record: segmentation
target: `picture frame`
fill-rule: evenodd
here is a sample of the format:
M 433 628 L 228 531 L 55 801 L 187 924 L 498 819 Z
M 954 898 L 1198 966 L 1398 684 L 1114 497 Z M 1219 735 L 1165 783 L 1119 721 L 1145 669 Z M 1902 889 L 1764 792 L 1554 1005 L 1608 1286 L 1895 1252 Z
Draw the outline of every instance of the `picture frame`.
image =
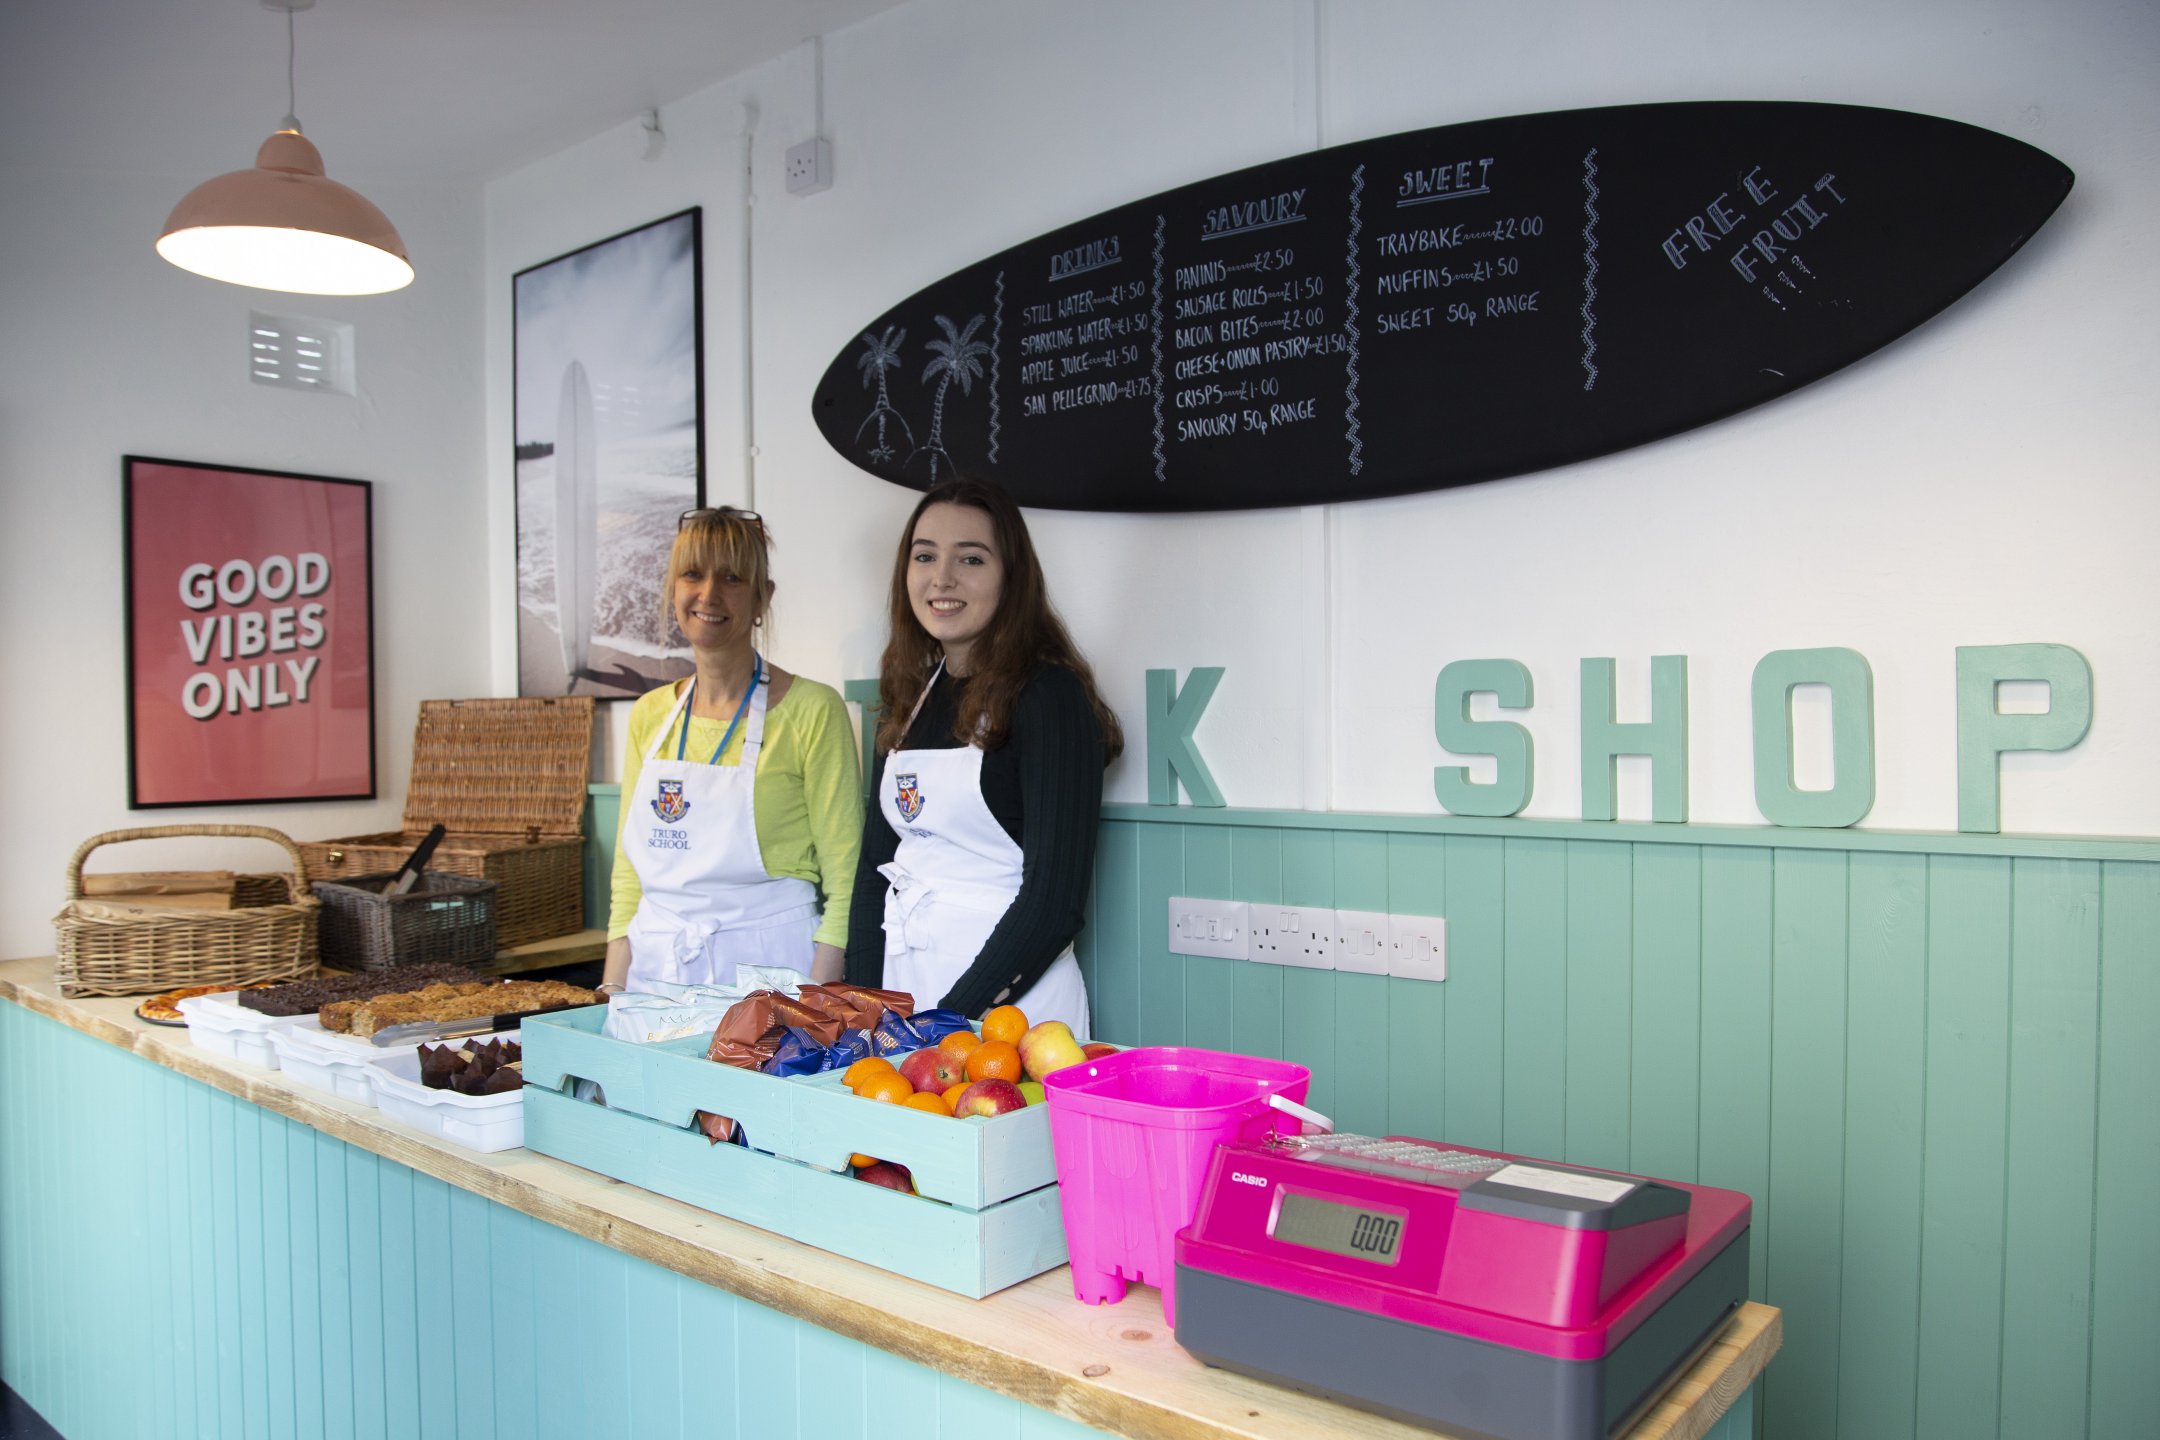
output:
M 374 799 L 377 793 L 373 651 L 372 485 L 362 480 L 132 455 L 122 458 L 129 809 Z
M 689 647 L 664 610 L 659 589 L 680 514 L 705 503 L 701 207 L 691 207 L 518 272 L 513 277 L 513 428 L 517 565 L 518 693 L 522 696 L 583 695 L 626 700 L 692 672 Z

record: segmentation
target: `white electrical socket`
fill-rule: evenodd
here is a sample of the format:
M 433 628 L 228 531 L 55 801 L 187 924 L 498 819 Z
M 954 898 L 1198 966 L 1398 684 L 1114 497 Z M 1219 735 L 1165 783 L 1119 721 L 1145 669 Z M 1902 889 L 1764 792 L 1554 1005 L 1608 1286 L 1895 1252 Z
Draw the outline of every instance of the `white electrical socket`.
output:
M 1333 966 L 1336 971 L 1380 975 L 1388 974 L 1392 950 L 1391 917 L 1385 913 L 1338 909 L 1335 914 Z
M 833 162 L 830 142 L 822 138 L 815 138 L 790 147 L 785 153 L 784 164 L 786 187 L 789 193 L 799 195 L 817 193 L 831 188 L 833 181 Z
M 1395 977 L 1431 981 L 1444 981 L 1446 977 L 1445 917 L 1394 915 L 1389 917 L 1390 940 L 1387 973 Z
M 1242 960 L 1248 958 L 1250 922 L 1246 902 L 1171 897 L 1168 902 L 1168 949 L 1175 954 Z
M 1306 968 L 1331 969 L 1336 912 L 1328 908 L 1255 901 L 1251 906 L 1251 959 L 1265 963 Z

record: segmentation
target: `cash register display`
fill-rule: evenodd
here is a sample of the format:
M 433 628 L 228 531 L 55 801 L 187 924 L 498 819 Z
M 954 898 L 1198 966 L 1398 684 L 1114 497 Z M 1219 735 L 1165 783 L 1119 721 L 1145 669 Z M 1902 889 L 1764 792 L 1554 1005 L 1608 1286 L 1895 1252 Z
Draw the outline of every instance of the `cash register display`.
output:
M 1406 1214 L 1344 1204 L 1285 1189 L 1270 1233 L 1275 1240 L 1392 1266 L 1398 1263 Z

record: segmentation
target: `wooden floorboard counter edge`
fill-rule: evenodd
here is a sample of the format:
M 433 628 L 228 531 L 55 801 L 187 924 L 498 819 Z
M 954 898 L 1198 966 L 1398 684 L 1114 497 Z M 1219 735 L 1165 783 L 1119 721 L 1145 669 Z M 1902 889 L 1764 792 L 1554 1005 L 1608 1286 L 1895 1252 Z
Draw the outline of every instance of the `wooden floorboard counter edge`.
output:
M 150 1026 L 132 1016 L 134 999 L 71 999 L 58 995 L 49 958 L 0 962 L 0 998 L 323 1133 L 608 1247 L 948 1375 L 1102 1431 L 1139 1440 L 1320 1440 L 1352 1431 L 1381 1440 L 1409 1440 L 1434 1434 L 1199 1364 L 1174 1343 L 1154 1290 L 1138 1286 L 1118 1305 L 1088 1308 L 1073 1300 L 1064 1267 L 978 1302 L 848 1260 L 522 1149 L 483 1156 L 389 1120 L 378 1111 L 292 1084 L 271 1072 L 193 1047 L 183 1029 Z M 1751 1303 L 1630 1434 L 1637 1440 L 1700 1440 L 1761 1372 L 1782 1343 L 1781 1316 L 1776 1309 Z

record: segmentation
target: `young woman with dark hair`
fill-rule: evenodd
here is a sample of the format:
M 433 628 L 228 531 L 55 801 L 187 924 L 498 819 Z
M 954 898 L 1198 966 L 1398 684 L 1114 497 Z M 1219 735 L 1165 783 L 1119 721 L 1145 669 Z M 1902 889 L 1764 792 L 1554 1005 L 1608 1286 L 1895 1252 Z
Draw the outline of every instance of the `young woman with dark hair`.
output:
M 962 478 L 931 488 L 909 517 L 895 561 L 889 599 L 889 637 L 880 672 L 879 771 L 863 831 L 845 962 L 849 981 L 911 991 L 919 1005 L 950 1007 L 976 1018 L 1000 1003 L 1018 1004 L 1032 1021 L 1064 1020 L 1083 1041 L 1089 1033 L 1085 985 L 1070 946 L 1084 919 L 1106 765 L 1123 749 L 1120 728 L 1054 609 L 1021 512 L 1000 488 Z

